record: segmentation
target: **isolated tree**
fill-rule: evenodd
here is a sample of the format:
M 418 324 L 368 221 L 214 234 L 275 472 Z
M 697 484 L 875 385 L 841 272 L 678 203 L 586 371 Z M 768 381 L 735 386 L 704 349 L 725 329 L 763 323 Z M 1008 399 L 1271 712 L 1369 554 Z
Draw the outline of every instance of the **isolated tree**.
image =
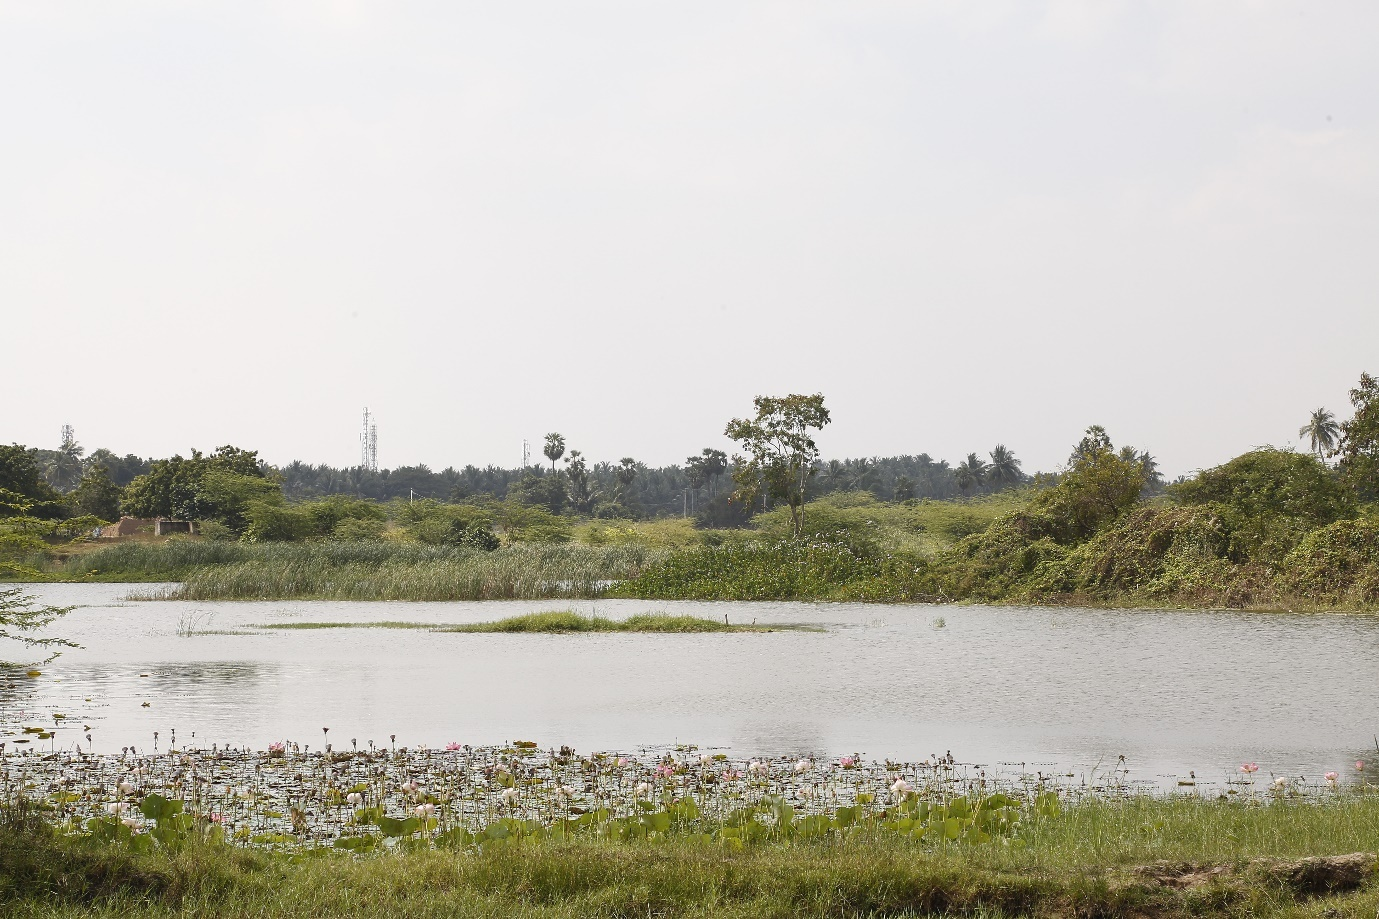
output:
M 988 480 L 998 485 L 1007 485 L 1019 483 L 1023 478 L 1023 474 L 1020 468 L 1021 464 L 1012 451 L 1002 444 L 998 444 L 989 454 L 991 462 L 986 471 Z
M 92 464 L 69 497 L 72 504 L 80 513 L 93 516 L 105 521 L 112 522 L 118 520 L 120 513 L 120 501 L 122 489 L 113 482 L 103 464 Z
M 1354 408 L 1354 416 L 1340 425 L 1341 440 L 1335 452 L 1340 456 L 1339 466 L 1342 477 L 1361 497 L 1371 500 L 1379 496 L 1379 380 L 1363 372 L 1358 387 L 1350 391 L 1349 396 Z
M 1069 459 L 1069 467 L 1076 467 L 1088 458 L 1113 451 L 1113 445 L 1105 429 L 1100 425 L 1092 425 L 1086 429 L 1084 436 L 1075 448 Z
M 74 643 L 57 637 L 35 637 L 32 632 L 42 629 L 70 611 L 75 607 L 56 607 L 36 605 L 35 598 L 24 593 L 21 588 L 0 588 L 0 639 L 15 641 L 27 647 L 78 647 Z M 49 659 L 58 656 L 54 653 Z
M 552 472 L 555 473 L 555 463 L 565 454 L 566 444 L 565 438 L 559 433 L 552 432 L 546 435 L 543 453 L 551 462 Z
M 1320 406 L 1311 413 L 1308 423 L 1299 429 L 1299 437 L 1308 438 L 1311 451 L 1321 459 L 1334 451 L 1341 434 L 1341 429 L 1333 414 Z
M 62 443 L 45 465 L 44 474 L 47 482 L 60 492 L 70 492 L 81 480 L 83 469 L 82 457 L 86 451 L 76 442 L 73 427 L 65 424 L 62 428 Z
M 754 399 L 756 414 L 753 419 L 732 419 L 725 428 L 725 435 L 740 444 L 747 454 L 747 459 L 736 462 L 734 477 L 738 486 L 733 498 L 750 506 L 763 492 L 772 499 L 786 503 L 790 510 L 793 535 L 797 538 L 803 530 L 805 490 L 809 479 L 815 474 L 819 451 L 810 433 L 821 429 L 831 421 L 822 394 L 807 395 L 792 394 L 782 398 L 759 396 Z

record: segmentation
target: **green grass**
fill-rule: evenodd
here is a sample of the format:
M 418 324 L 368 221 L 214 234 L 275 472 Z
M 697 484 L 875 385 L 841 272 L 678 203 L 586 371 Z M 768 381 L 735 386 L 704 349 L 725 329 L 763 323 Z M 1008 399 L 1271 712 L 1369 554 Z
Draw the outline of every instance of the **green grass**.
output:
M 643 633 L 685 633 L 768 632 L 778 630 L 798 630 L 803 627 L 792 625 L 762 626 L 722 622 L 686 615 L 644 614 L 616 620 L 595 616 L 587 616 L 570 611 L 552 611 L 510 617 L 492 622 L 449 624 L 434 624 L 400 621 L 356 622 L 304 622 L 259 624 L 254 628 L 282 630 L 344 629 L 349 628 L 420 629 L 443 633 L 542 633 L 547 634 L 628 632 Z
M 1373 869 L 1345 871 L 1326 863 L 1301 863 L 1298 859 L 1374 850 L 1379 837 L 1379 800 L 1355 797 L 1336 803 L 1247 805 L 1139 798 L 1082 805 L 1043 825 L 1020 848 L 998 845 L 953 846 L 859 833 L 845 840 L 767 842 L 736 850 L 679 840 L 619 842 L 587 839 L 501 847 L 481 853 L 429 851 L 356 857 L 329 852 L 315 858 L 190 845 L 176 852 L 136 855 L 117 848 L 60 838 L 42 826 L 0 827 L 0 913 L 16 917 L 160 917 L 214 915 L 218 917 L 514 916 L 521 917 L 880 917 L 941 915 L 1091 917 L 1373 917 L 1379 902 Z M 1178 887 L 1167 876 L 1214 868 L 1223 869 L 1198 886 Z

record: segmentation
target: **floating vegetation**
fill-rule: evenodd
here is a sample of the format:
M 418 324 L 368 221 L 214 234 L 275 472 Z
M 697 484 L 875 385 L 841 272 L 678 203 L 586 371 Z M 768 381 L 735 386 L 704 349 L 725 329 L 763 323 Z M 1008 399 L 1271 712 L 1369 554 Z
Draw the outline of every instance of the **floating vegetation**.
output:
M 641 614 L 618 620 L 568 611 L 549 611 L 516 616 L 491 622 L 436 624 L 402 621 L 354 622 L 295 622 L 258 624 L 255 628 L 281 630 L 345 629 L 350 628 L 415 629 L 444 633 L 537 633 L 550 634 L 627 632 L 642 633 L 712 633 L 739 632 L 760 633 L 781 630 L 799 630 L 822 631 L 812 627 L 790 624 L 765 625 L 749 624 L 736 624 L 687 615 Z
M 692 746 L 635 754 L 611 752 L 582 756 L 567 747 L 542 752 L 532 741 L 516 741 L 501 747 L 381 748 L 351 740 L 349 751 L 333 750 L 323 730 L 323 750 L 281 741 L 262 751 L 217 748 L 111 755 L 0 753 L 5 806 L 23 798 L 43 806 L 61 833 L 142 851 L 175 847 L 188 841 L 280 849 L 329 848 L 357 853 L 393 848 L 485 850 L 581 837 L 625 841 L 678 839 L 735 850 L 760 842 L 800 839 L 849 839 L 859 834 L 911 841 L 924 846 L 1024 846 L 1032 835 L 1063 819 L 1069 808 L 1150 801 L 1120 767 L 1089 780 L 1030 772 L 1004 776 L 939 755 L 913 763 L 870 761 L 855 755 L 819 763 L 808 757 L 742 759 L 699 751 Z M 1245 769 L 1220 799 L 1279 805 L 1335 802 L 1354 793 L 1340 789 L 1333 773 L 1322 784 L 1281 777 L 1255 783 L 1253 771 Z

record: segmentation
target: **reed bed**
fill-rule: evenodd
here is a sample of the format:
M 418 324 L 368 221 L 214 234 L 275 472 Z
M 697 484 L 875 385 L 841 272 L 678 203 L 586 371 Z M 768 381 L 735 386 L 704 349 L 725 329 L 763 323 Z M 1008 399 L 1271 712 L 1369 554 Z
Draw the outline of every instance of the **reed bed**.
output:
M 565 598 L 586 599 L 600 596 L 611 583 L 636 576 L 660 554 L 638 546 L 517 545 L 492 551 L 427 547 L 394 548 L 383 544 L 324 544 L 306 546 L 286 545 L 247 546 L 245 557 L 192 567 L 177 574 L 184 583 L 156 594 L 158 598 L 204 600 L 271 599 L 407 600 L 426 601 Z

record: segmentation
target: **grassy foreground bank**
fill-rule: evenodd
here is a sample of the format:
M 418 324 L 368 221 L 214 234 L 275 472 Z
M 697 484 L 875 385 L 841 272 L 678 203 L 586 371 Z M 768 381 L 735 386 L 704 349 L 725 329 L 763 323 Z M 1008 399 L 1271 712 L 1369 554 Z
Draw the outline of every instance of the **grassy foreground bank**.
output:
M 112 845 L 65 837 L 33 819 L 0 827 L 0 909 L 6 916 L 531 916 L 535 917 L 1020 915 L 1073 917 L 1220 916 L 1374 916 L 1379 899 L 1373 855 L 1379 836 L 1379 800 L 1348 796 L 1332 803 L 1243 805 L 1185 800 L 1144 799 L 1084 804 L 1023 837 L 1025 846 L 935 844 L 862 832 L 841 840 L 774 840 L 735 851 L 682 839 L 615 841 L 580 839 L 500 846 L 480 851 L 416 851 L 357 856 L 320 849 L 314 858 L 200 844 L 140 854 Z

